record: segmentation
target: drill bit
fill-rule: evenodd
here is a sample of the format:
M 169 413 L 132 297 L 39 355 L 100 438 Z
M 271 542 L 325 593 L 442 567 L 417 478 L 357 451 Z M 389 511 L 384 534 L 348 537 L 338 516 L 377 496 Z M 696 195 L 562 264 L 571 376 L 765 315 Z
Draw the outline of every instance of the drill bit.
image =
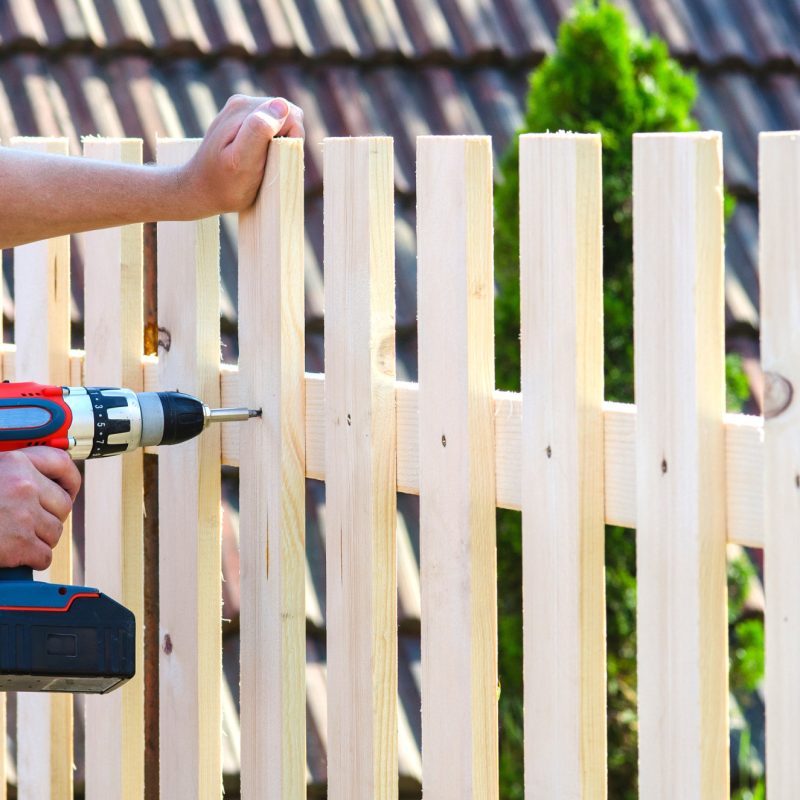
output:
M 262 416 L 262 409 L 255 410 L 241 407 L 239 408 L 226 408 L 208 409 L 207 422 L 216 422 L 241 421 L 256 417 Z

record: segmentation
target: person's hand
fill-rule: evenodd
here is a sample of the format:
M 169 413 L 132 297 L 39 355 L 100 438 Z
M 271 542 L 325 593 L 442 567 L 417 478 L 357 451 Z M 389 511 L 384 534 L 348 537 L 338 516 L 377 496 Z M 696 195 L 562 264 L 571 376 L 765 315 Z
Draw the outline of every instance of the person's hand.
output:
M 33 447 L 0 454 L 0 567 L 30 566 L 38 570 L 49 568 L 52 558 L 52 550 L 58 542 L 63 529 L 63 524 L 71 511 L 81 483 L 80 473 L 67 452 L 47 447 Z
M 180 172 L 178 178 L 193 211 L 192 216 L 209 216 L 216 213 L 246 210 L 253 203 L 262 180 L 270 142 L 275 136 L 304 137 L 303 111 L 283 98 L 258 98 L 234 95 L 211 124 L 198 151 Z

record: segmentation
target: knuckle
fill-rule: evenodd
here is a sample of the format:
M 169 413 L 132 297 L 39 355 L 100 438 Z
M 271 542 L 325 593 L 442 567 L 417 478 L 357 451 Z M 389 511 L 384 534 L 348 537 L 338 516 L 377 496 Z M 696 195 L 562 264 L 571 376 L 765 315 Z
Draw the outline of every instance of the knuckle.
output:
M 72 511 L 73 504 L 69 495 L 65 491 L 56 511 L 56 515 L 60 522 L 63 523 Z
M 73 462 L 67 451 L 53 448 L 49 448 L 51 451 L 50 456 L 56 466 L 63 470 L 67 470 Z
M 38 491 L 35 482 L 32 478 L 20 476 L 12 484 L 12 493 L 14 497 L 23 502 L 32 500 L 38 496 Z
M 248 117 L 245 123 L 252 132 L 259 133 L 263 131 L 272 133 L 272 127 L 266 119 L 260 114 L 253 114 Z
M 235 94 L 230 96 L 226 104 L 226 108 L 233 110 L 238 110 L 247 106 L 249 102 L 248 97 L 240 93 Z
M 38 557 L 39 564 L 36 565 L 37 569 L 45 569 L 49 568 L 52 562 L 53 556 L 51 548 L 45 548 L 40 550 Z
M 60 539 L 64 528 L 63 523 L 59 520 L 55 520 L 48 524 L 46 532 L 47 542 L 52 547 L 56 545 Z
M 27 460 L 27 457 L 21 452 L 17 450 L 2 453 L 2 459 L 12 464 L 19 464 L 23 462 L 23 460 Z
M 2 454 L 3 461 L 9 473 L 9 477 L 5 480 L 11 480 L 16 476 L 30 474 L 34 468 L 30 458 L 21 451 L 11 451 Z

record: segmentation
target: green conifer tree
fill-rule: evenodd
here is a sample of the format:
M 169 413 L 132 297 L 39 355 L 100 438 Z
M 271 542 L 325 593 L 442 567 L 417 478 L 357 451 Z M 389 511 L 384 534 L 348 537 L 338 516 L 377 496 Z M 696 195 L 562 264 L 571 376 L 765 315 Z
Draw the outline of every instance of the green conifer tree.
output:
M 635 132 L 696 130 L 697 124 L 690 114 L 697 93 L 695 81 L 672 59 L 661 39 L 643 37 L 629 27 L 623 13 L 605 1 L 581 0 L 559 30 L 556 50 L 532 73 L 525 120 L 520 133 L 564 130 L 601 133 L 603 148 L 604 283 L 606 399 L 633 402 L 632 257 L 632 137 Z M 624 800 L 637 798 L 636 676 L 635 669 L 635 538 L 633 532 L 610 526 L 606 532 L 609 748 L 609 797 Z M 522 715 L 521 549 L 520 514 L 498 511 L 498 556 L 500 661 L 501 795 L 505 800 L 523 800 Z M 495 198 L 495 263 L 498 292 L 496 304 L 496 373 L 499 388 L 518 391 L 520 376 L 519 326 L 518 141 L 516 136 L 501 164 L 502 181 Z

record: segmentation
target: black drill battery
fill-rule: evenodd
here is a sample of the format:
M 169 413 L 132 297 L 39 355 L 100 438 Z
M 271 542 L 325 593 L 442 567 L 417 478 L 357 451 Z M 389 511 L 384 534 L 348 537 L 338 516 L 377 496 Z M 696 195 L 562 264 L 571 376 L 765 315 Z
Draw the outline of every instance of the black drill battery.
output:
M 93 588 L 45 583 L 33 580 L 30 568 L 0 569 L 0 691 L 91 693 L 104 694 L 121 686 L 135 674 L 135 617 L 127 608 Z

